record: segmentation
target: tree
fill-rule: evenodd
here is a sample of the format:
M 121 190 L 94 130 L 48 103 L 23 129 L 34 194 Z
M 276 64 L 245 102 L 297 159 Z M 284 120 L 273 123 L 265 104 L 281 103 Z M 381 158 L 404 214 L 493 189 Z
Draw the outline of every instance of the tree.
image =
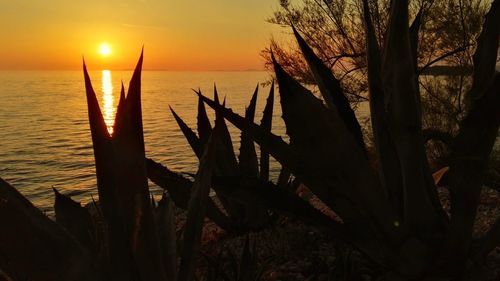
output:
M 424 134 L 425 141 L 429 143 L 428 156 L 437 169 L 446 162 L 452 137 L 458 133 L 458 128 L 467 108 L 467 93 L 471 86 L 472 78 L 470 77 L 474 51 L 477 46 L 477 37 L 481 29 L 481 24 L 490 2 L 486 0 L 474 0 L 470 1 L 456 0 L 437 1 L 431 0 L 409 0 L 410 35 L 414 44 L 415 62 L 422 105 Z M 364 26 L 359 16 L 362 12 L 362 1 L 354 0 L 305 0 L 295 1 L 281 0 L 279 7 L 268 21 L 288 29 L 292 24 L 301 33 L 308 45 L 313 48 L 321 60 L 340 81 L 347 96 L 355 109 L 359 102 L 367 101 L 368 82 L 367 77 L 367 57 L 364 45 Z M 302 83 L 314 85 L 314 79 L 309 71 L 297 45 L 293 41 L 271 39 L 271 47 L 266 49 L 262 53 L 266 60 L 266 66 L 271 67 L 270 48 L 287 72 Z M 375 36 L 379 44 L 383 45 L 386 40 L 385 36 L 388 25 L 390 6 L 390 0 L 375 1 L 370 0 L 368 4 L 371 11 Z M 430 76 L 425 74 L 436 72 L 432 67 L 438 65 L 446 66 L 445 73 L 453 72 L 453 75 Z M 365 138 L 372 139 L 368 128 L 365 132 Z

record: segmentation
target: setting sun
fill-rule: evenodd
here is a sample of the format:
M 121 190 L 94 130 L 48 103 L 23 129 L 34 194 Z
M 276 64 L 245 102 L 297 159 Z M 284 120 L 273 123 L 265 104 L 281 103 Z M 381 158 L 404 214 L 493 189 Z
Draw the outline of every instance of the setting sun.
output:
M 99 47 L 99 54 L 104 57 L 111 55 L 112 51 L 112 50 L 109 44 L 105 43 L 101 43 Z

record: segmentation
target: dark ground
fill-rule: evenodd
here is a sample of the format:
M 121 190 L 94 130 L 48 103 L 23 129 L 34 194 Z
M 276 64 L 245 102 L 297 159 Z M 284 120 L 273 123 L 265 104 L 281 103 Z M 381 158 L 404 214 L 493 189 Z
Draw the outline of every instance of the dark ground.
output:
M 250 241 L 255 243 L 256 255 L 256 264 L 254 272 L 258 272 L 260 279 L 252 278 L 248 280 L 312 280 L 372 280 L 367 276 L 373 273 L 356 251 L 346 250 L 346 246 L 341 243 L 335 241 L 335 237 L 326 235 L 313 227 L 306 225 L 300 221 L 283 217 L 278 219 L 273 225 L 263 230 L 249 234 Z M 200 280 L 210 280 L 209 274 L 216 274 L 211 280 L 223 280 L 222 274 L 215 273 L 217 268 L 222 270 L 229 280 L 237 280 L 238 271 L 246 236 L 233 236 L 229 235 L 207 220 L 204 229 L 202 251 L 204 257 L 199 260 L 200 268 L 199 272 Z M 479 237 L 486 232 L 500 214 L 500 193 L 488 188 L 483 188 L 476 222 L 474 226 L 474 237 Z M 487 264 L 489 280 L 500 280 L 500 246 L 487 259 Z M 439 193 L 446 210 L 450 209 L 448 199 L 449 193 L 446 188 L 440 187 Z M 178 231 L 182 229 L 183 219 L 178 221 Z M 314 206 L 322 206 L 313 197 Z M 336 253 L 343 252 L 342 256 L 337 257 Z M 181 211 L 178 217 L 184 217 Z

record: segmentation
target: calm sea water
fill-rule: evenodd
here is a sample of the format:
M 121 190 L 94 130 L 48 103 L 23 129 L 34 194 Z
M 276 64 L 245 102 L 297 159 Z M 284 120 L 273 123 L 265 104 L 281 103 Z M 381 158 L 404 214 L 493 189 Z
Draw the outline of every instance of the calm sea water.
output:
M 64 193 L 70 195 L 76 200 L 86 203 L 97 197 L 94 162 L 91 139 L 87 117 L 87 108 L 82 71 L 18 71 L 12 72 L 0 71 L 0 177 L 8 181 L 37 206 L 47 213 L 52 215 L 53 196 L 52 187 L 56 187 Z M 143 118 L 146 152 L 148 156 L 176 171 L 196 173 L 198 161 L 178 127 L 169 110 L 170 105 L 195 130 L 196 125 L 197 97 L 191 89 L 199 87 L 205 95 L 212 96 L 214 81 L 222 98 L 226 95 L 228 106 L 239 113 L 243 113 L 257 84 L 268 81 L 271 76 L 266 72 L 180 72 L 144 71 L 142 79 Z M 89 72 L 107 124 L 112 125 L 119 97 L 120 85 L 122 79 L 127 89 L 132 71 L 103 71 Z M 279 96 L 276 93 L 272 131 L 286 140 L 285 131 L 279 104 Z M 256 121 L 260 121 L 269 89 L 261 86 L 257 104 Z M 240 131 L 228 124 L 237 155 L 239 147 Z M 276 162 L 271 162 L 271 178 L 277 178 L 280 167 Z M 358 117 L 366 117 L 369 109 L 363 104 L 357 111 Z M 150 183 L 152 192 L 160 195 L 160 190 Z M 207 108 L 210 118 L 214 118 L 213 112 Z M 500 141 L 497 140 L 497 149 L 500 149 Z
M 82 71 L 47 71 L 43 72 L 29 71 L 0 72 L 0 177 L 8 181 L 37 206 L 49 214 L 52 212 L 53 199 L 52 186 L 71 196 L 76 200 L 86 203 L 97 197 L 93 152 L 88 122 Z M 196 128 L 197 97 L 191 89 L 199 87 L 206 95 L 212 96 L 214 83 L 216 81 L 219 95 L 227 97 L 227 104 L 237 112 L 243 113 L 257 84 L 270 80 L 270 75 L 265 72 L 166 72 L 144 71 L 142 81 L 143 116 L 146 151 L 146 155 L 176 171 L 195 173 L 197 168 L 198 161 L 178 127 L 170 112 L 168 106 L 172 106 L 176 111 L 192 128 Z M 127 89 L 132 71 L 95 71 L 90 73 L 105 118 L 110 126 L 113 121 L 122 79 Z M 277 94 L 275 101 L 273 132 L 279 135 L 285 135 Z M 260 121 L 269 89 L 261 86 L 258 99 L 256 120 Z M 230 125 L 235 149 L 239 149 L 239 131 Z M 279 167 L 276 163 L 272 166 L 272 175 L 277 176 Z M 160 190 L 152 188 L 153 192 L 158 194 Z M 214 114 L 208 109 L 212 121 Z

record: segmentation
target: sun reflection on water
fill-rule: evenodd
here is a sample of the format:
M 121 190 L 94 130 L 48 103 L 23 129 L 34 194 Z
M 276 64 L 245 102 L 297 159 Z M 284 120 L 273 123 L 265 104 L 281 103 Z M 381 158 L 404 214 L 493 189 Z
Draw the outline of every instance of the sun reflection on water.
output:
M 113 132 L 113 127 L 116 110 L 114 104 L 113 87 L 112 83 L 111 70 L 102 70 L 102 88 L 103 96 L 102 94 L 103 113 L 103 117 L 108 128 L 109 133 L 112 134 Z

